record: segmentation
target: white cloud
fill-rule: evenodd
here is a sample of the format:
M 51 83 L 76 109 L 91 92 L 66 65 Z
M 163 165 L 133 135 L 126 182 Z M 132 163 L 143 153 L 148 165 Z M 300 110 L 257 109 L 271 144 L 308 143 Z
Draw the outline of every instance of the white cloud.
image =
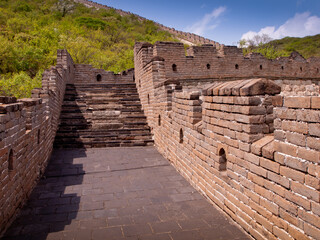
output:
M 289 19 L 282 25 L 278 29 L 274 26 L 268 26 L 263 28 L 258 32 L 250 31 L 242 35 L 241 39 L 247 39 L 245 40 L 252 39 L 256 35 L 261 35 L 266 34 L 273 39 L 279 39 L 285 37 L 303 37 L 309 35 L 314 35 L 320 33 L 320 18 L 317 16 L 312 16 L 308 11 L 303 13 L 297 13 L 294 17 Z
M 191 32 L 199 35 L 203 35 L 207 30 L 212 30 L 216 28 L 219 24 L 218 19 L 226 10 L 227 8 L 223 6 L 219 6 L 221 7 L 214 9 L 211 13 L 207 14 L 205 14 L 201 20 L 194 23 L 193 25 L 189 26 L 185 29 L 187 32 Z

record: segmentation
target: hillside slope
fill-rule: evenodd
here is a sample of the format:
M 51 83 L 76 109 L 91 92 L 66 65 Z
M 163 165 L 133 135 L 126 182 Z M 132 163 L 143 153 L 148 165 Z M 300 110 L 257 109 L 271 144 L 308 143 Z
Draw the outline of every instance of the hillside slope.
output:
M 97 68 L 101 68 L 111 71 L 118 72 L 133 67 L 133 48 L 135 41 L 147 41 L 153 43 L 157 41 L 179 41 L 169 33 L 160 29 L 154 22 L 144 19 L 140 19 L 133 14 L 120 15 L 115 9 L 102 9 L 90 8 L 78 3 L 67 0 L 6 0 L 0 2 L 0 95 L 13 95 L 19 98 L 30 96 L 31 89 L 41 86 L 41 76 L 43 71 L 55 63 L 57 49 L 68 49 L 76 63 L 90 64 Z
M 315 57 L 320 57 L 320 34 L 313 36 L 307 36 L 302 38 L 288 37 L 278 40 L 274 40 L 260 46 L 250 49 L 244 49 L 244 53 L 255 52 L 259 52 L 271 59 L 284 56 L 284 57 L 289 56 L 291 52 L 296 51 L 300 53 L 304 58 Z
M 177 30 L 173 28 L 170 28 L 159 23 L 155 22 L 156 27 L 157 25 L 160 29 L 170 33 L 171 34 L 176 38 L 183 43 L 190 45 L 213 44 L 217 46 L 221 45 L 219 43 L 209 39 L 203 37 L 193 33 L 190 33 Z M 138 20 L 143 21 L 147 20 L 147 19 L 136 14 L 118 9 L 113 8 L 108 6 L 97 3 L 93 1 L 85 0 L 73 0 L 76 2 L 81 3 L 88 7 L 92 7 L 98 9 L 105 9 L 109 10 L 111 9 L 115 11 L 122 16 L 125 16 L 133 14 Z

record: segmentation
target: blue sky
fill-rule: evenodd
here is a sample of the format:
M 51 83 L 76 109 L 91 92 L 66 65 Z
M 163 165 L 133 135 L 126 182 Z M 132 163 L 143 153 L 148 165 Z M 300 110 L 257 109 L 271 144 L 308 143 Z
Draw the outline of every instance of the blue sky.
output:
M 95 1 L 116 8 L 135 13 L 141 16 L 179 30 L 192 32 L 227 45 L 236 45 L 239 40 L 243 38 L 249 39 L 256 34 L 268 34 L 271 38 L 276 39 L 281 38 L 286 36 L 299 37 L 310 35 L 320 34 L 320 0 L 192 0 L 164 0 L 158 1 L 136 0 L 93 0 Z

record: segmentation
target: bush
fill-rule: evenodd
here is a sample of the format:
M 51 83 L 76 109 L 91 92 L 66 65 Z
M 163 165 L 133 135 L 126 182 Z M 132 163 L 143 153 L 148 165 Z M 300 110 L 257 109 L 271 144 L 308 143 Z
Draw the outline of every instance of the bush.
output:
M 80 17 L 76 19 L 76 21 L 80 26 L 84 26 L 91 29 L 97 30 L 99 29 L 104 30 L 107 24 L 103 21 L 99 19 L 95 19 L 90 17 Z
M 32 97 L 31 96 L 31 91 L 33 88 L 37 88 L 41 87 L 41 85 L 42 71 L 39 71 L 35 78 L 32 79 L 29 75 L 25 72 L 16 73 L 12 75 L 10 74 L 3 76 L 0 80 L 0 93 L 1 95 L 10 96 L 14 96 L 18 98 Z

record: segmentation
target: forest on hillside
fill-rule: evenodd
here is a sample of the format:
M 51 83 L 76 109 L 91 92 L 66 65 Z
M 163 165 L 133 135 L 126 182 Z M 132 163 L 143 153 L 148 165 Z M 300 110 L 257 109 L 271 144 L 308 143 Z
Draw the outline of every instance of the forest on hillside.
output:
M 270 59 L 274 59 L 278 57 L 288 57 L 294 51 L 298 52 L 305 58 L 316 57 L 320 57 L 320 34 L 313 36 L 307 36 L 302 38 L 292 37 L 286 37 L 282 39 L 269 41 L 271 39 L 267 36 L 256 36 L 251 41 L 241 40 L 240 43 L 240 47 L 244 47 L 243 51 L 245 55 L 251 52 L 256 52 L 260 53 Z
M 41 80 L 43 71 L 56 63 L 57 49 L 67 49 L 76 63 L 90 64 L 97 68 L 102 68 L 106 70 L 117 72 L 133 67 L 133 49 L 135 41 L 145 41 L 153 43 L 157 41 L 177 41 L 169 33 L 162 31 L 151 21 L 139 21 L 135 15 L 120 16 L 115 10 L 88 8 L 83 5 L 75 3 L 71 0 L 0 0 L 0 95 L 14 96 L 18 98 L 29 97 L 33 88 L 41 86 Z

